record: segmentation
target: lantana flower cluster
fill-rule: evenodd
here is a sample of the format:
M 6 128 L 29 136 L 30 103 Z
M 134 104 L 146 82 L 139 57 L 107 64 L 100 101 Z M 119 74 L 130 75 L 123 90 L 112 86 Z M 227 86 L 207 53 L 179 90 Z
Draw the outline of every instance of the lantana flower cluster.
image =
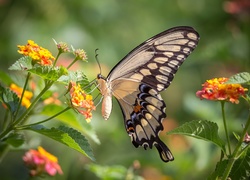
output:
M 30 175 L 32 176 L 36 176 L 44 174 L 44 173 L 49 175 L 52 176 L 56 175 L 56 173 L 63 174 L 63 172 L 59 164 L 58 163 L 58 158 L 48 152 L 43 148 L 40 146 L 39 145 L 38 150 L 31 149 L 27 152 L 25 154 L 23 157 L 23 159 L 25 163 L 30 169 Z
M 228 81 L 228 78 L 213 78 L 215 79 L 208 80 L 201 86 L 203 86 L 202 90 L 197 91 L 196 96 L 200 98 L 200 99 L 215 100 L 224 101 L 228 101 L 232 103 L 238 104 L 239 103 L 239 99 L 240 97 L 245 95 L 245 92 L 249 89 L 247 89 L 243 87 L 239 84 L 225 84 L 226 81 Z
M 95 110 L 95 106 L 93 100 L 92 101 L 92 96 L 88 94 L 81 88 L 80 84 L 76 84 L 75 82 L 71 82 L 72 87 L 71 88 L 70 90 L 71 102 L 74 107 L 75 108 L 76 108 L 78 112 L 85 116 L 87 122 L 91 122 L 90 121 L 92 117 L 92 110 Z
M 24 55 L 25 56 L 30 56 L 33 60 L 38 61 L 39 64 L 47 66 L 48 65 L 52 65 L 52 61 L 55 60 L 55 59 L 51 53 L 46 49 L 38 45 L 33 41 L 32 40 L 28 40 L 28 43 L 26 45 L 22 46 L 23 45 L 18 45 L 19 50 L 18 51 L 19 53 Z

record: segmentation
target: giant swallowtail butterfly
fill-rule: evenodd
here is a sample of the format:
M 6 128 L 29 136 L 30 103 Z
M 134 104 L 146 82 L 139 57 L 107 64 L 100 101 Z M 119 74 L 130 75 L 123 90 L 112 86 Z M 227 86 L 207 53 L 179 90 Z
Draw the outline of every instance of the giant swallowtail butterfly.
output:
M 165 90 L 170 84 L 173 79 L 175 74 L 180 66 L 188 56 L 197 46 L 199 39 L 199 34 L 191 27 L 181 26 L 172 28 L 158 34 L 142 43 L 134 49 L 127 55 L 114 67 L 105 79 L 100 73 L 97 77 L 100 91 L 103 97 L 102 108 L 102 114 L 104 119 L 108 119 L 110 115 L 112 107 L 112 95 L 116 98 L 122 110 L 123 114 L 126 131 L 131 138 L 132 143 L 136 148 L 140 146 L 144 147 L 144 149 L 156 147 L 162 160 L 165 162 L 175 160 L 169 148 L 160 140 L 158 133 L 163 130 L 162 120 L 166 117 L 165 110 L 166 106 L 159 92 Z

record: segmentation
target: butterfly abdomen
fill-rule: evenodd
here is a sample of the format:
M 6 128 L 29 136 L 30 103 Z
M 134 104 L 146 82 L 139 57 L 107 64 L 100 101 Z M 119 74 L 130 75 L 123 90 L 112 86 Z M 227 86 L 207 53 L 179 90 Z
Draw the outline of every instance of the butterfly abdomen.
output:
M 103 97 L 102 106 L 102 115 L 105 120 L 107 120 L 109 117 L 111 113 L 112 107 L 112 94 L 107 82 L 106 81 L 101 75 L 99 75 L 97 76 L 99 87 L 99 89 Z
M 105 95 L 103 96 L 102 109 L 102 115 L 105 120 L 107 120 L 109 117 L 111 113 L 112 107 L 112 95 Z

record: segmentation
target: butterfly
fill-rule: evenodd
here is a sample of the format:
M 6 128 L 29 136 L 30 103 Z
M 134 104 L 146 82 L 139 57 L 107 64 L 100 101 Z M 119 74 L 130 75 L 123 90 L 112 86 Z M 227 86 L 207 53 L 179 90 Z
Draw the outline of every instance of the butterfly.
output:
M 163 130 L 162 120 L 167 117 L 165 111 L 166 107 L 165 103 L 159 93 L 167 88 L 170 84 L 180 66 L 189 55 L 197 46 L 199 39 L 199 34 L 192 27 L 184 26 L 180 26 L 169 29 L 158 34 L 147 40 L 135 48 L 129 53 L 110 71 L 109 75 L 105 78 L 100 74 L 97 75 L 98 86 L 103 98 L 102 105 L 102 115 L 106 121 L 109 117 L 112 109 L 112 95 L 116 98 L 119 104 L 123 114 L 125 127 L 128 134 L 131 138 L 132 143 L 136 148 L 140 146 L 144 147 L 145 150 L 154 146 L 157 148 L 161 158 L 164 162 L 175 160 L 170 150 L 159 137 L 159 132 Z

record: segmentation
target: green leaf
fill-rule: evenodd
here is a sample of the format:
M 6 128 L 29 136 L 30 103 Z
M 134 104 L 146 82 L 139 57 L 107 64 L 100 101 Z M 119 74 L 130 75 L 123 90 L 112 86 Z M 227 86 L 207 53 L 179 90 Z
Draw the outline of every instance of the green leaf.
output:
M 6 73 L 0 70 L 1 83 L 5 83 L 3 84 L 8 85 L 14 82 L 13 81 L 10 77 L 11 76 Z
M 194 120 L 190 122 L 188 122 L 186 123 L 173 130 L 168 132 L 167 134 L 178 134 L 185 135 L 199 139 L 206 140 L 204 141 L 209 141 L 213 143 L 218 146 L 225 152 L 225 142 L 219 137 L 218 132 L 218 127 L 216 123 L 205 120 Z
M 232 180 L 235 179 L 243 180 L 248 179 L 250 178 L 250 148 L 248 147 L 242 155 L 236 160 L 232 169 L 229 176 Z
M 22 134 L 12 133 L 9 135 L 8 136 L 5 141 L 7 143 L 10 145 L 12 145 L 14 147 L 18 147 L 22 145 L 25 141 L 24 136 Z
M 103 180 L 113 180 L 111 179 L 120 180 L 128 179 L 135 180 L 142 180 L 145 178 L 141 178 L 143 177 L 137 175 L 134 173 L 134 169 L 132 168 L 127 169 L 126 167 L 119 165 L 107 166 L 103 166 L 95 164 L 90 164 L 86 166 L 86 170 L 87 169 L 92 172 L 98 177 Z
M 9 67 L 9 70 L 25 70 L 32 69 L 33 65 L 32 67 L 32 58 L 28 56 L 25 56 L 23 57 L 18 60 L 12 65 Z
M 11 112 L 13 114 L 17 109 L 19 101 L 19 99 L 16 93 L 10 90 L 9 88 L 4 88 L 0 83 L 0 101 L 6 105 L 7 107 Z
M 224 173 L 228 163 L 228 160 L 224 160 L 222 161 L 217 163 L 216 166 L 215 170 L 208 178 L 208 180 L 216 180 L 223 176 L 223 172 Z
M 98 177 L 101 179 L 121 179 L 121 180 L 125 179 L 127 170 L 124 166 L 117 165 L 111 166 L 103 166 L 95 164 L 91 164 L 85 167 L 92 172 Z
M 100 144 L 100 141 L 97 136 L 96 133 L 91 125 L 91 123 L 87 123 L 83 116 L 81 114 L 77 114 L 76 112 L 72 110 L 69 110 L 65 112 L 56 117 L 55 119 L 60 120 L 60 122 L 62 122 L 66 125 L 75 129 L 83 133 L 88 137 L 92 139 L 95 143 Z M 53 104 L 49 104 L 44 107 L 41 113 L 41 114 L 45 115 L 49 117 L 54 115 L 59 112 L 61 112 L 64 108 L 64 107 Z
M 227 80 L 226 84 L 248 84 L 249 86 L 250 82 L 250 73 L 246 72 L 241 72 L 243 73 L 239 73 L 230 77 L 228 81 Z
M 65 126 L 61 126 L 57 128 L 54 128 L 48 129 L 40 125 L 38 126 L 34 126 L 31 128 L 26 128 L 28 129 L 36 132 L 40 134 L 44 135 L 61 143 L 73 149 L 74 149 L 88 157 L 92 160 L 94 161 L 95 159 L 91 148 L 86 138 L 79 132 L 72 128 L 67 127 Z
M 68 75 L 66 77 L 65 75 L 59 78 L 58 81 L 68 85 L 71 81 L 75 82 L 81 85 L 81 86 L 85 91 L 90 92 L 91 90 L 89 84 L 90 84 L 88 80 L 86 75 L 81 71 L 69 71 Z
M 36 65 L 35 67 L 29 70 L 28 71 L 41 77 L 45 79 L 53 81 L 57 81 L 61 76 L 66 75 L 68 74 L 68 70 L 64 67 L 62 66 L 58 67 L 44 66 Z

